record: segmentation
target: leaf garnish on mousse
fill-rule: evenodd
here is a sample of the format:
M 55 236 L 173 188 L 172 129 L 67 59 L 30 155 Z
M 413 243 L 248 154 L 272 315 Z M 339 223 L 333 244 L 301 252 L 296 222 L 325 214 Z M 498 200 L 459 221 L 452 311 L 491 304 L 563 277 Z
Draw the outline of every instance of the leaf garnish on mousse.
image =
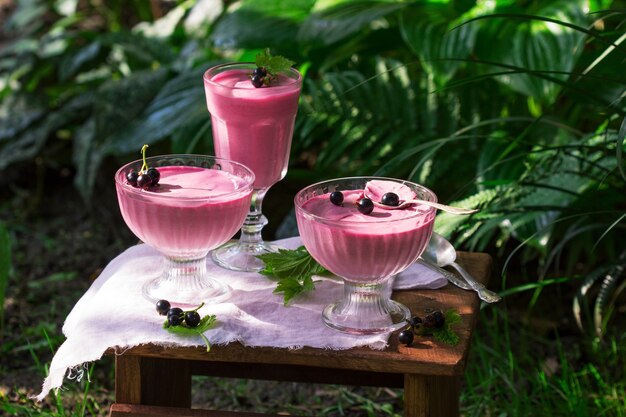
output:
M 277 78 L 278 74 L 287 72 L 296 63 L 282 56 L 272 56 L 268 47 L 263 52 L 256 55 L 255 62 L 257 68 L 261 70 L 259 74 L 262 85 L 269 86 Z

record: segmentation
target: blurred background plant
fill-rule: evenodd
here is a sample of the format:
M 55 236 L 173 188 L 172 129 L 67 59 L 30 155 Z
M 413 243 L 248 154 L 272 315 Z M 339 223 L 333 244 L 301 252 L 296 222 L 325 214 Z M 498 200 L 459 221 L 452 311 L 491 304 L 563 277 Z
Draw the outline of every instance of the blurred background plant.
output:
M 288 202 L 303 185 L 330 177 L 371 174 L 401 177 L 420 182 L 436 191 L 442 202 L 481 208 L 480 213 L 467 219 L 439 214 L 436 228 L 461 249 L 487 251 L 497 260 L 494 287 L 506 298 L 502 304 L 484 309 L 476 357 L 485 358 L 496 352 L 504 359 L 497 365 L 484 360 L 469 370 L 464 408 L 467 415 L 516 414 L 511 401 L 513 392 L 474 383 L 507 370 L 511 386 L 531 396 L 539 390 L 545 414 L 568 415 L 551 396 L 567 396 L 566 386 L 585 398 L 567 401 L 574 415 L 593 415 L 596 406 L 606 415 L 625 415 L 625 399 L 612 393 L 626 390 L 625 342 L 625 269 L 626 168 L 622 157 L 626 127 L 624 75 L 626 4 L 619 0 L 370 0 L 115 1 L 81 0 L 9 0 L 0 53 L 0 167 L 3 173 L 2 215 L 13 244 L 17 277 L 32 260 L 23 240 L 34 237 L 49 252 L 72 256 L 72 249 L 61 249 L 70 239 L 40 237 L 32 219 L 66 228 L 62 221 L 43 220 L 42 212 L 55 199 L 69 198 L 87 222 L 110 221 L 118 225 L 109 240 L 95 242 L 108 248 L 88 265 L 68 263 L 60 276 L 58 264 L 46 264 L 32 282 L 73 282 L 101 267 L 131 239 L 118 219 L 111 181 L 114 170 L 148 142 L 159 152 L 212 153 L 211 127 L 200 76 L 210 65 L 231 60 L 251 60 L 264 47 L 295 60 L 305 79 L 287 177 L 268 196 L 270 225 L 289 224 Z M 107 227 L 80 231 L 94 241 Z M 529 353 L 538 346 L 547 353 L 539 362 Z M 568 347 L 554 352 L 551 343 L 568 340 Z M 537 404 L 532 398 L 518 410 L 532 410 Z M 486 402 L 488 410 L 475 406 L 483 398 L 503 400 Z M 10 352 L 24 340 L 16 338 L 5 351 Z M 532 343 L 515 343 L 521 336 L 534 338 Z M 23 294 L 8 287 L 11 300 Z M 613 367 L 597 365 L 610 356 Z M 71 181 L 75 189 L 58 192 Z M 0 302 L 2 298 L 2 266 L 0 261 Z M 556 365 L 545 367 L 554 356 Z

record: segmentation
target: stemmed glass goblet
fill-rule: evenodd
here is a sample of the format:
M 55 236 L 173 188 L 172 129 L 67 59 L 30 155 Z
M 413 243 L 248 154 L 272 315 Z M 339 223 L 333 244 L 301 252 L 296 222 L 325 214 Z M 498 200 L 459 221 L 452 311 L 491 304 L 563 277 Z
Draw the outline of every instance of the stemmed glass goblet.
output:
M 251 73 L 257 66 L 253 63 L 228 63 L 209 68 L 203 76 L 208 111 L 211 115 L 214 146 L 216 155 L 243 163 L 255 173 L 254 193 L 250 210 L 241 229 L 240 239 L 222 246 L 211 253 L 213 260 L 219 265 L 228 269 L 240 271 L 260 271 L 265 265 L 256 256 L 270 252 L 275 252 L 278 248 L 263 241 L 261 231 L 268 221 L 262 213 L 262 202 L 269 188 L 286 175 L 295 119 L 302 82 L 302 75 L 293 68 L 285 73 L 281 73 L 268 87 L 255 88 L 251 81 Z

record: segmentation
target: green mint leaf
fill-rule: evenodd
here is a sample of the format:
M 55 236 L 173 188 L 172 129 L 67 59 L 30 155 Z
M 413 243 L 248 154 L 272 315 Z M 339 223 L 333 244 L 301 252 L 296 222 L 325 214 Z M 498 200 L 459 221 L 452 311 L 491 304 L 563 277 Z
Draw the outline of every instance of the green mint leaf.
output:
M 279 249 L 277 253 L 269 253 L 257 256 L 265 265 L 264 269 L 260 271 L 261 274 L 278 278 L 302 277 L 316 275 L 326 274 L 329 272 L 313 259 L 304 246 L 301 246 L 294 250 Z
M 445 313 L 445 322 L 447 326 L 450 326 L 461 322 L 462 320 L 461 316 L 460 315 L 456 310 L 452 309 L 451 310 L 447 310 Z
M 284 304 L 287 305 L 291 299 L 305 292 L 314 290 L 315 286 L 311 276 L 327 274 L 329 272 L 313 259 L 304 246 L 301 246 L 294 250 L 279 249 L 277 253 L 269 253 L 257 256 L 265 265 L 264 269 L 260 271 L 261 274 L 275 278 L 278 282 L 274 293 L 283 293 L 284 300 Z
M 314 290 L 315 288 L 313 281 L 311 276 L 305 276 L 303 277 L 291 277 L 283 278 L 279 279 L 276 287 L 273 293 L 278 293 L 282 292 L 284 299 L 284 304 L 286 305 L 295 297 L 305 292 Z
M 436 340 L 442 343 L 453 346 L 457 345 L 459 342 L 459 336 L 452 330 L 447 326 L 444 325 L 444 327 L 440 329 L 436 329 L 433 331 L 433 335 Z
M 269 50 L 270 49 L 265 49 L 264 51 L 256 55 L 255 64 L 259 67 L 267 68 L 270 62 L 271 56 Z
M 211 351 L 210 350 L 210 344 L 208 340 L 204 335 L 204 332 L 211 328 L 217 320 L 215 315 L 209 315 L 203 316 L 197 327 L 189 327 L 183 324 L 174 326 L 170 326 L 167 319 L 163 322 L 163 328 L 172 333 L 182 336 L 194 336 L 198 335 L 202 338 L 204 342 L 207 347 L 207 352 Z
M 448 345 L 455 346 L 459 343 L 459 336 L 452 328 L 453 325 L 460 323 L 462 319 L 459 313 L 456 310 L 452 309 L 444 312 L 445 319 L 443 327 L 438 329 L 433 329 L 420 326 L 415 332 L 416 335 L 423 336 L 433 336 L 435 340 Z
M 256 55 L 255 64 L 259 67 L 263 67 L 272 77 L 276 77 L 280 72 L 286 72 L 296 63 L 282 56 L 271 56 L 269 49 L 270 48 L 266 48 L 263 52 Z

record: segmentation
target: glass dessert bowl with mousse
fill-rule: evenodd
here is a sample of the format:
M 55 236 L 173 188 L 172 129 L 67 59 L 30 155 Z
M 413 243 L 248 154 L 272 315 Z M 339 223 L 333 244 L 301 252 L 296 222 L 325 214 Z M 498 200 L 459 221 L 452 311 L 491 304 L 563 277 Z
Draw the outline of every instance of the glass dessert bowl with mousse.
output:
M 433 202 L 437 201 L 436 195 L 428 189 L 415 183 L 396 179 L 373 177 L 356 177 L 330 180 L 311 185 L 298 192 L 294 201 L 299 232 L 304 245 L 315 260 L 344 281 L 344 299 L 325 307 L 322 315 L 324 323 L 329 327 L 352 334 L 373 334 L 391 331 L 404 327 L 411 314 L 408 308 L 390 299 L 389 283 L 393 276 L 403 271 L 417 260 L 426 247 L 431 236 L 436 212 L 436 208 L 417 203 L 399 210 L 388 210 L 380 206 L 398 206 L 402 201 L 418 199 Z
M 208 252 L 229 240 L 242 225 L 249 207 L 253 190 L 254 175 L 248 168 L 237 162 L 210 156 L 196 155 L 166 155 L 147 158 L 129 163 L 120 168 L 115 175 L 116 186 L 120 211 L 128 227 L 142 241 L 160 252 L 165 260 L 160 274 L 143 285 L 143 294 L 150 302 L 166 299 L 178 306 L 196 306 L 202 302 L 208 303 L 221 301 L 228 297 L 230 290 L 228 286 L 207 274 L 206 259 Z M 142 176 L 151 171 L 156 170 L 157 182 L 144 182 Z

